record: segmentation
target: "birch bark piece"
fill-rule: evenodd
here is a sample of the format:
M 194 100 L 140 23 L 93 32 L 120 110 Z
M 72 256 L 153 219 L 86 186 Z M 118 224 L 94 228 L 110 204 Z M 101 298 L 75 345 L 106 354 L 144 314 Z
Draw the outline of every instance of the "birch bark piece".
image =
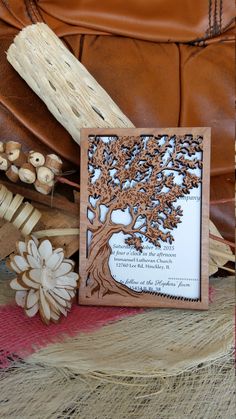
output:
M 14 68 L 33 90 L 45 103 L 48 108 L 54 116 L 65 128 L 76 142 L 80 144 L 80 129 L 88 127 L 101 128 L 122 128 L 135 127 L 132 123 L 122 112 L 112 99 L 74 55 L 69 52 L 60 40 L 46 24 L 42 23 L 38 23 L 26 27 L 16 36 L 7 53 L 7 58 Z
M 11 165 L 7 171 L 6 170 L 6 175 L 9 180 L 14 183 L 18 182 L 19 178 L 19 170 L 16 165 Z

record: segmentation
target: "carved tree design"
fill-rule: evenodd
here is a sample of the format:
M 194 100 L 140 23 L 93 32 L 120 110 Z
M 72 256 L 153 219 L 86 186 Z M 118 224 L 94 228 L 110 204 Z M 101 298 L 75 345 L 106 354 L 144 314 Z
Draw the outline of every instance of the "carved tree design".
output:
M 183 137 L 177 136 L 160 135 L 162 136 L 141 136 L 108 137 L 90 136 L 89 140 L 88 157 L 89 180 L 88 189 L 89 202 L 88 209 L 89 229 L 91 233 L 91 240 L 88 250 L 87 277 L 87 295 L 90 296 L 97 291 L 100 298 L 109 293 L 117 293 L 123 296 L 141 294 L 115 281 L 110 272 L 109 263 L 111 252 L 109 241 L 113 234 L 121 232 L 129 235 L 126 244 L 134 247 L 137 251 L 142 251 L 144 240 L 160 248 L 162 242 L 172 243 L 174 238 L 171 232 L 176 228 L 181 221 L 182 211 L 180 206 L 176 204 L 177 199 L 189 193 L 192 188 L 197 188 L 202 179 L 193 172 L 202 167 L 202 137 L 189 135 Z M 128 209 L 132 220 L 129 225 L 118 224 L 112 223 L 112 212 L 119 209 L 124 211 Z M 105 219 L 101 222 L 101 205 L 106 207 Z

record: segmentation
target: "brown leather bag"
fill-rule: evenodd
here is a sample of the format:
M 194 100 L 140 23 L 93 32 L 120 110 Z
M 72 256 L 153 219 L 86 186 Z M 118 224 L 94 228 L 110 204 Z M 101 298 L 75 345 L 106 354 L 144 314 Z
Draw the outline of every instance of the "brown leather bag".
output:
M 1 73 L 0 96 L 0 140 L 19 140 L 28 148 L 35 148 L 47 152 L 50 148 L 69 161 L 78 165 L 79 159 L 78 147 L 65 130 L 53 117 L 45 106 L 7 62 L 5 52 L 19 30 L 25 26 L 40 21 L 46 22 L 63 40 L 72 53 L 83 63 L 137 127 L 212 126 L 211 193 L 211 200 L 231 199 L 233 195 L 234 147 L 234 37 L 233 33 L 234 17 L 234 8 L 231 0 L 182 0 L 177 2 L 173 0 L 132 0 L 128 2 L 124 0 L 98 2 L 94 0 L 87 1 L 73 0 L 4 1 L 0 0 L 0 69 Z M 211 205 L 211 217 L 226 238 L 233 240 L 234 211 L 233 202 Z

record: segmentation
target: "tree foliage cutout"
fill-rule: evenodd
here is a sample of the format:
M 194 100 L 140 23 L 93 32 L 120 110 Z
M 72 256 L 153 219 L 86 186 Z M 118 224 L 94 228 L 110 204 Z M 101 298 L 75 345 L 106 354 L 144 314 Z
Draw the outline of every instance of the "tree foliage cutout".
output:
M 177 199 L 189 193 L 191 189 L 198 187 L 202 179 L 194 172 L 202 166 L 202 158 L 203 140 L 201 136 L 194 137 L 190 135 L 180 136 L 174 135 L 170 136 L 166 135 L 152 136 L 139 136 L 107 137 L 92 136 L 89 140 L 88 159 L 89 178 L 88 191 L 89 200 L 88 207 L 90 226 L 92 237 L 88 252 L 88 266 L 87 270 L 88 278 L 87 287 L 90 294 L 97 291 L 100 298 L 107 293 L 132 294 L 136 293 L 112 278 L 108 263 L 111 252 L 109 241 L 114 233 L 122 232 L 127 235 L 126 244 L 141 252 L 145 240 L 160 248 L 162 242 L 167 242 L 171 244 L 174 239 L 173 231 L 181 221 L 182 213 L 181 206 L 176 204 Z M 131 221 L 129 225 L 117 224 L 112 223 L 112 212 L 118 210 L 128 210 L 131 216 Z M 105 219 L 101 220 L 101 205 L 106 207 Z

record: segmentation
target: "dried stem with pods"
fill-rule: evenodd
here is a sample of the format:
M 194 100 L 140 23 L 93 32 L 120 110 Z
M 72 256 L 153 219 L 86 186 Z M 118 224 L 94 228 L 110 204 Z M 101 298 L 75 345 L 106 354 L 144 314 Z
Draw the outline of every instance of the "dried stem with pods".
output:
M 109 241 L 113 234 L 121 232 L 127 236 L 126 244 L 133 247 L 138 251 L 142 251 L 144 242 L 147 241 L 158 247 L 164 242 L 172 243 L 174 239 L 172 232 L 181 222 L 182 212 L 181 206 L 176 203 L 177 199 L 189 193 L 192 188 L 197 188 L 201 181 L 199 170 L 202 166 L 202 154 L 203 140 L 201 136 L 152 135 L 150 136 L 129 136 L 104 138 L 97 136 L 90 136 L 88 153 L 89 161 L 89 192 L 88 213 L 90 213 L 88 229 L 91 233 L 91 240 L 88 250 L 87 277 L 87 295 L 90 296 L 97 292 L 101 299 L 105 294 L 117 293 L 123 296 L 138 294 L 134 291 L 115 281 L 110 272 L 109 263 L 111 252 Z M 117 224 L 112 221 L 112 215 L 116 210 L 129 211 L 130 221 L 129 225 Z M 105 210 L 105 216 L 101 217 L 102 206 Z

